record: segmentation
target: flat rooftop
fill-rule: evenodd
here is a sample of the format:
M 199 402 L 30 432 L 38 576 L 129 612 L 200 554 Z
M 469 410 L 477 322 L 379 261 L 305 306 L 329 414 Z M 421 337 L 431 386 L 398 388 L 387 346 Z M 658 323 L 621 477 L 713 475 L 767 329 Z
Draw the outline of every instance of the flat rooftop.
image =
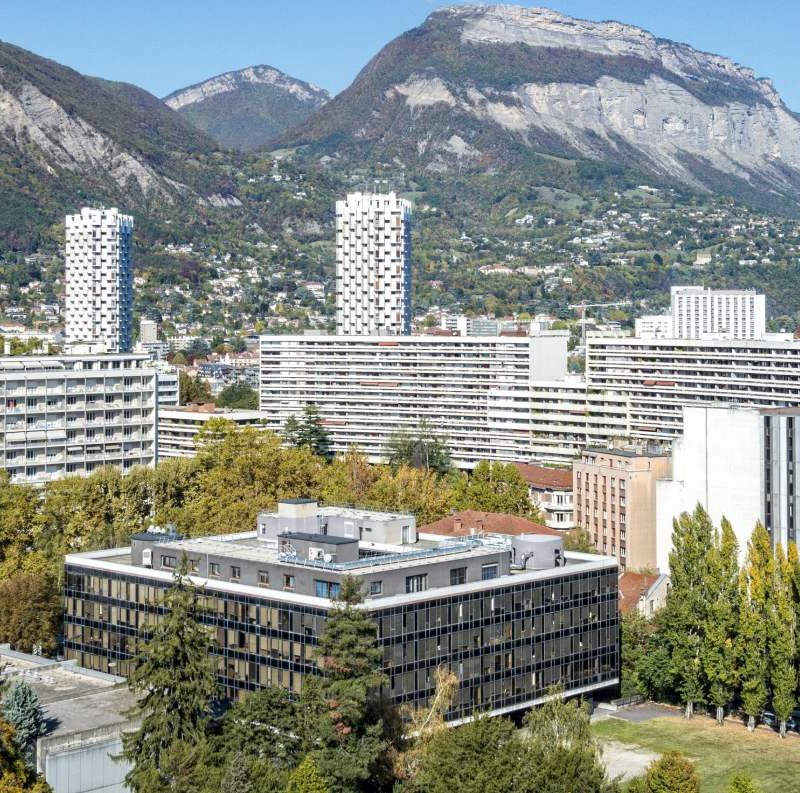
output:
M 135 698 L 121 678 L 80 668 L 72 661 L 63 662 L 17 653 L 0 646 L 0 664 L 3 668 L 0 677 L 2 681 L 24 680 L 36 693 L 42 706 L 46 720 L 48 737 L 69 735 L 89 729 L 127 723 L 129 719 L 126 714 L 136 703 Z

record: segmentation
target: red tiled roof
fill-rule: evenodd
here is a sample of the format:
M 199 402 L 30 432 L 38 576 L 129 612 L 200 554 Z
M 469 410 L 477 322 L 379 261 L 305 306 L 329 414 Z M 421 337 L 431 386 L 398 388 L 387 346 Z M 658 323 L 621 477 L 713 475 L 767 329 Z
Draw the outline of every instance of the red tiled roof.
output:
M 620 573 L 618 581 L 619 591 L 619 605 L 620 611 L 624 614 L 633 610 L 638 604 L 641 598 L 660 577 L 657 575 L 640 573 L 629 571 L 625 571 Z
M 523 478 L 528 484 L 544 489 L 551 488 L 572 490 L 573 486 L 573 482 L 572 471 L 568 469 L 557 469 L 517 462 L 514 464 Z
M 418 527 L 418 532 L 437 534 L 447 536 L 467 536 L 473 533 L 485 532 L 489 533 L 514 535 L 527 534 L 559 535 L 559 532 L 548 527 L 525 518 L 508 514 L 470 510 L 465 510 L 450 515 L 440 520 L 424 526 Z

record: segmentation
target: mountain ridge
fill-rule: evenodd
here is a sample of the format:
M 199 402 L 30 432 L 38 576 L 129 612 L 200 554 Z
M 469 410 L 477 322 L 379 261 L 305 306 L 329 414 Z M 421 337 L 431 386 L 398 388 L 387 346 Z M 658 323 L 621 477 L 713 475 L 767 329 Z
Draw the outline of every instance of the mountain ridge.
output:
M 800 120 L 785 104 L 769 80 L 723 56 L 705 53 L 622 23 L 582 21 L 547 9 L 484 5 L 444 7 L 431 13 L 423 24 L 390 41 L 361 71 L 352 84 L 306 121 L 273 141 L 272 146 L 311 145 L 322 154 L 354 149 L 380 160 L 398 159 L 409 166 L 430 170 L 516 167 L 525 161 L 527 151 L 631 166 L 656 177 L 702 191 L 722 190 L 757 203 L 798 210 L 800 203 Z
M 231 70 L 170 93 L 163 100 L 166 105 L 179 113 L 197 128 L 210 135 L 222 146 L 239 150 L 252 150 L 262 145 L 270 138 L 301 122 L 330 99 L 330 93 L 312 83 L 295 78 L 271 66 L 257 65 L 237 70 Z

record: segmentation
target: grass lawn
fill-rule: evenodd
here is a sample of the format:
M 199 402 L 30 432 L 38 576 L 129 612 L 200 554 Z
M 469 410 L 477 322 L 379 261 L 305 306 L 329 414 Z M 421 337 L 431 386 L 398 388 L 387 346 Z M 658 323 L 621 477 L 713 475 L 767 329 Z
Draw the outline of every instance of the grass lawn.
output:
M 697 715 L 691 722 L 680 718 L 658 718 L 643 722 L 635 723 L 613 718 L 598 722 L 591 728 L 599 739 L 615 740 L 625 744 L 633 744 L 655 752 L 663 752 L 672 749 L 682 752 L 695 762 L 701 779 L 703 793 L 725 793 L 731 777 L 736 770 L 750 775 L 764 793 L 800 791 L 800 736 L 790 734 L 782 742 L 777 733 L 762 727 L 749 734 L 745 726 L 735 721 L 727 721 L 723 728 L 717 727 L 712 719 Z

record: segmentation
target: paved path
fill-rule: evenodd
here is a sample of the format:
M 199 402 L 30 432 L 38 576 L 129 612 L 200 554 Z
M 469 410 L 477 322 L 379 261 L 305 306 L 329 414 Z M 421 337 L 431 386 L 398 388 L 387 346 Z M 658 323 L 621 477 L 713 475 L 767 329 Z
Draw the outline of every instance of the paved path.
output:
M 601 759 L 607 770 L 609 779 L 620 777 L 625 781 L 642 775 L 653 760 L 659 757 L 659 753 L 650 751 L 634 745 L 628 745 L 615 741 L 603 741 L 601 745 L 602 749 Z

